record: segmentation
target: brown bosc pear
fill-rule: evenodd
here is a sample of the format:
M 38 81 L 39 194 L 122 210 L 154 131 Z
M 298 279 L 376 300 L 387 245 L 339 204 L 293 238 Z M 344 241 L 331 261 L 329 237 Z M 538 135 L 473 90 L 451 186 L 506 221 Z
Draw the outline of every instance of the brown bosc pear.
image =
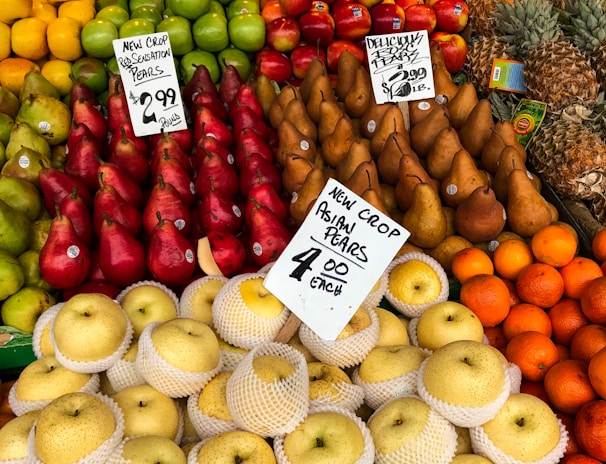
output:
M 316 124 L 312 121 L 307 112 L 307 110 L 302 98 L 292 98 L 287 104 L 284 110 L 284 119 L 287 119 L 295 125 L 301 133 L 315 141 L 318 139 L 318 130 Z
M 365 113 L 369 106 L 373 93 L 372 83 L 371 79 L 370 72 L 365 66 L 358 66 L 352 85 L 343 101 L 345 113 L 354 118 L 359 118 Z
M 276 130 L 277 130 L 284 116 L 284 110 L 289 101 L 296 98 L 301 99 L 299 88 L 292 85 L 285 85 L 270 106 L 268 112 L 268 119 L 271 126 Z
M 443 105 L 435 108 L 422 120 L 414 126 L 412 126 L 409 132 L 410 136 L 410 146 L 420 158 L 425 158 L 434 142 L 437 135 L 442 129 L 451 125 L 450 122 L 448 111 Z
M 400 161 L 403 155 L 407 153 L 417 158 L 417 156 L 410 147 L 408 134 L 396 131 L 389 134 L 380 155 L 376 158 L 378 172 L 383 182 L 393 186 L 397 184 L 400 175 L 399 171 Z
M 509 145 L 504 147 L 500 155 L 497 170 L 493 177 L 492 186 L 495 193 L 496 197 L 501 203 L 506 204 L 507 202 L 508 178 L 510 172 L 516 167 L 521 167 L 525 165 L 525 161 L 518 151 L 513 146 Z
M 451 126 L 444 128 L 438 133 L 430 150 L 427 154 L 425 160 L 425 167 L 431 177 L 440 181 L 445 178 L 450 171 L 455 153 L 464 148 L 459 138 L 458 131 Z
M 254 82 L 255 95 L 256 95 L 263 109 L 264 114 L 267 119 L 269 116 L 269 110 L 274 101 L 277 97 L 277 93 L 276 88 L 269 77 L 265 73 L 260 73 L 256 78 Z
M 293 154 L 289 154 L 286 158 L 285 164 L 282 173 L 282 184 L 285 191 L 290 194 L 299 190 L 304 182 L 307 175 L 316 165 L 314 163 L 306 158 Z
M 381 191 L 378 191 L 372 188 L 368 188 L 362 192 L 361 197 L 363 199 L 385 215 L 391 218 L 391 214 L 384 203 L 381 196 Z
M 299 87 L 300 91 L 301 97 L 304 103 L 308 102 L 311 91 L 312 85 L 315 80 L 318 76 L 326 74 L 326 67 L 324 62 L 318 57 L 314 57 L 309 63 L 305 76 L 300 83 Z
M 501 202 L 497 200 L 494 190 L 488 185 L 477 187 L 470 195 L 459 204 L 455 211 L 455 226 L 457 233 L 475 244 L 494 239 L 504 229 L 506 222 L 506 215 L 505 208 Z
M 399 170 L 399 177 L 395 187 L 396 202 L 401 211 L 406 212 L 412 203 L 414 189 L 417 183 L 423 182 L 432 185 L 438 192 L 438 184 L 436 180 L 432 179 L 425 169 L 416 155 L 404 153 L 400 159 Z
M 357 139 L 351 120 L 347 115 L 343 115 L 336 124 L 333 132 L 325 138 L 320 146 L 321 155 L 325 162 L 325 163 L 334 168 L 338 165 L 342 158 L 345 156 L 351 145 Z
M 311 84 L 310 93 L 306 106 L 309 116 L 314 123 L 318 124 L 320 117 L 320 103 L 324 100 L 332 100 L 337 101 L 330 78 L 327 74 L 319 75 Z
M 499 158 L 502 151 L 505 146 L 510 145 L 517 149 L 526 163 L 526 150 L 517 139 L 514 124 L 507 120 L 501 120 L 496 122 L 491 132 L 491 136 L 486 143 L 483 148 L 480 155 L 480 164 L 484 169 L 493 174 L 495 173 L 498 167 Z
M 479 186 L 484 186 L 488 185 L 488 178 L 485 172 L 479 169 L 475 160 L 467 150 L 461 149 L 453 157 L 451 169 L 447 176 L 442 179 L 440 185 L 440 194 L 444 203 L 456 209 L 461 202 L 466 198 Z
M 297 226 L 302 224 L 311 206 L 319 196 L 326 184 L 327 178 L 324 173 L 323 169 L 319 167 L 315 167 L 307 174 L 306 178 L 301 187 L 297 192 L 293 193 L 291 201 L 289 205 L 289 212 L 292 219 Z
M 480 157 L 483 148 L 490 138 L 493 128 L 495 124 L 490 101 L 486 97 L 479 100 L 472 110 L 463 124 L 459 129 L 459 137 L 462 144 L 469 153 L 476 158 Z
M 284 118 L 277 129 L 277 145 L 275 153 L 276 162 L 283 167 L 286 161 L 286 157 L 290 154 L 295 154 L 306 158 L 313 162 L 317 154 L 316 145 L 313 139 L 309 138 L 299 131 L 295 124 Z
M 438 245 L 447 235 L 447 219 L 443 210 L 439 194 L 433 185 L 418 179 L 418 181 L 414 186 L 410 207 L 404 212 L 400 222 L 402 226 L 408 230 L 411 234 L 408 241 L 417 246 L 423 248 L 432 248 Z
M 426 98 L 428 99 L 423 99 L 411 101 L 408 102 L 408 116 L 410 127 L 412 127 L 418 123 L 423 119 L 436 107 L 440 105 L 435 98 Z
M 552 222 L 552 211 L 551 207 L 547 201 L 536 188 L 528 176 L 526 168 L 523 166 L 516 167 L 509 173 L 506 209 L 507 217 L 507 224 L 510 230 L 525 238 L 531 237 L 539 230 Z
M 353 84 L 356 74 L 357 69 L 361 64 L 357 57 L 349 50 L 345 50 L 338 56 L 337 67 L 337 75 L 335 85 L 335 92 L 337 97 L 342 101 L 344 100 Z
M 458 86 L 452 81 L 452 77 L 446 69 L 434 65 L 432 68 L 433 74 L 434 86 L 436 98 L 438 102 L 442 102 L 444 104 L 455 96 L 458 91 Z
M 349 179 L 353 174 L 359 164 L 366 161 L 370 161 L 372 158 L 369 148 L 362 138 L 356 137 L 350 146 L 347 152 L 335 168 L 335 179 L 345 185 Z
M 330 99 L 324 99 L 320 102 L 319 111 L 319 119 L 317 125 L 318 140 L 321 145 L 327 136 L 334 132 L 337 123 L 344 114 L 344 112 L 340 104 L 334 99 L 328 98 Z
M 371 188 L 380 193 L 380 181 L 375 161 L 374 160 L 370 160 L 360 163 L 349 178 L 344 184 L 348 188 L 355 193 L 360 196 L 366 189 Z
M 404 116 L 399 106 L 393 105 L 387 110 L 375 131 L 370 139 L 370 148 L 371 154 L 375 159 L 380 155 L 386 141 L 390 134 L 394 132 L 399 132 L 407 138 L 407 144 L 410 144 L 410 138 L 406 126 Z
M 362 136 L 368 138 L 372 138 L 386 112 L 393 106 L 398 106 L 392 102 L 377 103 L 373 92 L 371 96 L 371 99 L 368 107 L 364 114 L 360 117 L 359 131 Z
M 459 88 L 457 92 L 446 104 L 450 116 L 451 124 L 455 129 L 459 129 L 464 123 L 475 106 L 479 101 L 475 85 L 470 82 L 465 82 L 459 86 Z

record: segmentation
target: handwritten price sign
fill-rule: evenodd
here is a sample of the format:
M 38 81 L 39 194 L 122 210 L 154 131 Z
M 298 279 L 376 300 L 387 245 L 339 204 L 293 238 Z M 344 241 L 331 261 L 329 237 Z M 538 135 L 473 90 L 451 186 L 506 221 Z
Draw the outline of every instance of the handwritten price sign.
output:
M 335 339 L 367 296 L 410 233 L 405 229 L 334 179 L 330 179 L 305 220 L 289 244 L 267 274 L 264 285 L 312 330 L 322 338 L 329 340 Z
M 181 96 L 168 34 L 164 32 L 113 40 L 113 45 L 122 80 L 127 96 L 129 111 L 136 136 L 142 136 L 156 134 L 162 131 L 169 132 L 188 128 L 182 103 Z
M 428 36 L 427 30 L 402 33 L 370 36 L 365 36 L 369 66 L 375 97 L 378 103 L 418 100 L 428 98 L 433 98 L 435 94 Z

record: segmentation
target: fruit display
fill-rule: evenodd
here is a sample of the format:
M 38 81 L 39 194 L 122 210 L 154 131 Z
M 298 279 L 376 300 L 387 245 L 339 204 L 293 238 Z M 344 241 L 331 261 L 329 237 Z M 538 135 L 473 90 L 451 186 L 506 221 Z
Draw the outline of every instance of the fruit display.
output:
M 605 461 L 606 265 L 602 48 L 603 6 L 595 2 L 439 0 L 14 0 L 0 10 L 0 362 L 15 336 L 28 337 L 34 359 L 6 378 L 0 364 L 0 462 L 130 462 L 395 463 L 589 463 Z M 317 198 L 334 179 L 377 211 L 368 221 L 390 220 L 411 233 L 334 341 L 320 338 L 302 315 L 266 288 L 264 279 L 309 216 L 321 215 L 343 231 L 334 242 L 346 249 L 356 220 L 334 217 Z M 127 106 L 137 98 L 121 76 L 112 41 L 160 32 L 167 33 L 188 128 L 138 136 Z M 402 102 L 377 102 L 367 55 L 366 36 L 426 31 L 435 96 Z M 495 58 L 523 63 L 524 94 L 489 87 Z M 513 115 L 523 97 L 545 103 L 545 115 L 529 138 Z M 595 223 L 590 239 L 562 217 L 562 206 L 554 194 L 584 207 Z

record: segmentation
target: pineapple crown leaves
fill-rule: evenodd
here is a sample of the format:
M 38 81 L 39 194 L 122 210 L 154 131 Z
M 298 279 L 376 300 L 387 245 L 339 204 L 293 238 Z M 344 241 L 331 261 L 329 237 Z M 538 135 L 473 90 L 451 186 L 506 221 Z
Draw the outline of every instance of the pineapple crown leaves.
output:
M 541 43 L 560 40 L 564 35 L 559 20 L 559 14 L 548 0 L 514 0 L 512 4 L 505 2 L 496 2 L 492 15 L 500 39 L 509 44 L 507 51 L 520 60 L 525 59 L 531 49 L 535 48 Z
M 586 54 L 590 54 L 598 48 L 606 39 L 606 9 L 603 2 L 596 0 L 571 0 L 566 6 L 566 11 L 562 10 L 560 11 L 564 32 L 576 46 Z

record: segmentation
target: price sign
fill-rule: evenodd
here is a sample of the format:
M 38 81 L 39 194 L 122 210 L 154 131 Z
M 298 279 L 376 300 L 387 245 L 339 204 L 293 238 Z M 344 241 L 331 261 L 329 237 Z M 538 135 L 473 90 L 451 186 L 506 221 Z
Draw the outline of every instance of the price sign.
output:
M 378 103 L 419 100 L 434 97 L 435 93 L 428 35 L 427 30 L 402 33 L 370 36 L 365 37 L 369 67 L 375 98 Z
M 163 131 L 169 132 L 188 128 L 182 101 L 168 34 L 164 32 L 113 40 L 113 46 L 120 73 L 127 97 L 129 110 L 134 129 L 135 135 L 140 136 L 156 134 Z
M 305 220 L 289 244 L 267 274 L 264 285 L 321 338 L 329 340 L 335 339 L 370 292 L 397 252 L 411 233 L 334 179 L 330 179 Z

